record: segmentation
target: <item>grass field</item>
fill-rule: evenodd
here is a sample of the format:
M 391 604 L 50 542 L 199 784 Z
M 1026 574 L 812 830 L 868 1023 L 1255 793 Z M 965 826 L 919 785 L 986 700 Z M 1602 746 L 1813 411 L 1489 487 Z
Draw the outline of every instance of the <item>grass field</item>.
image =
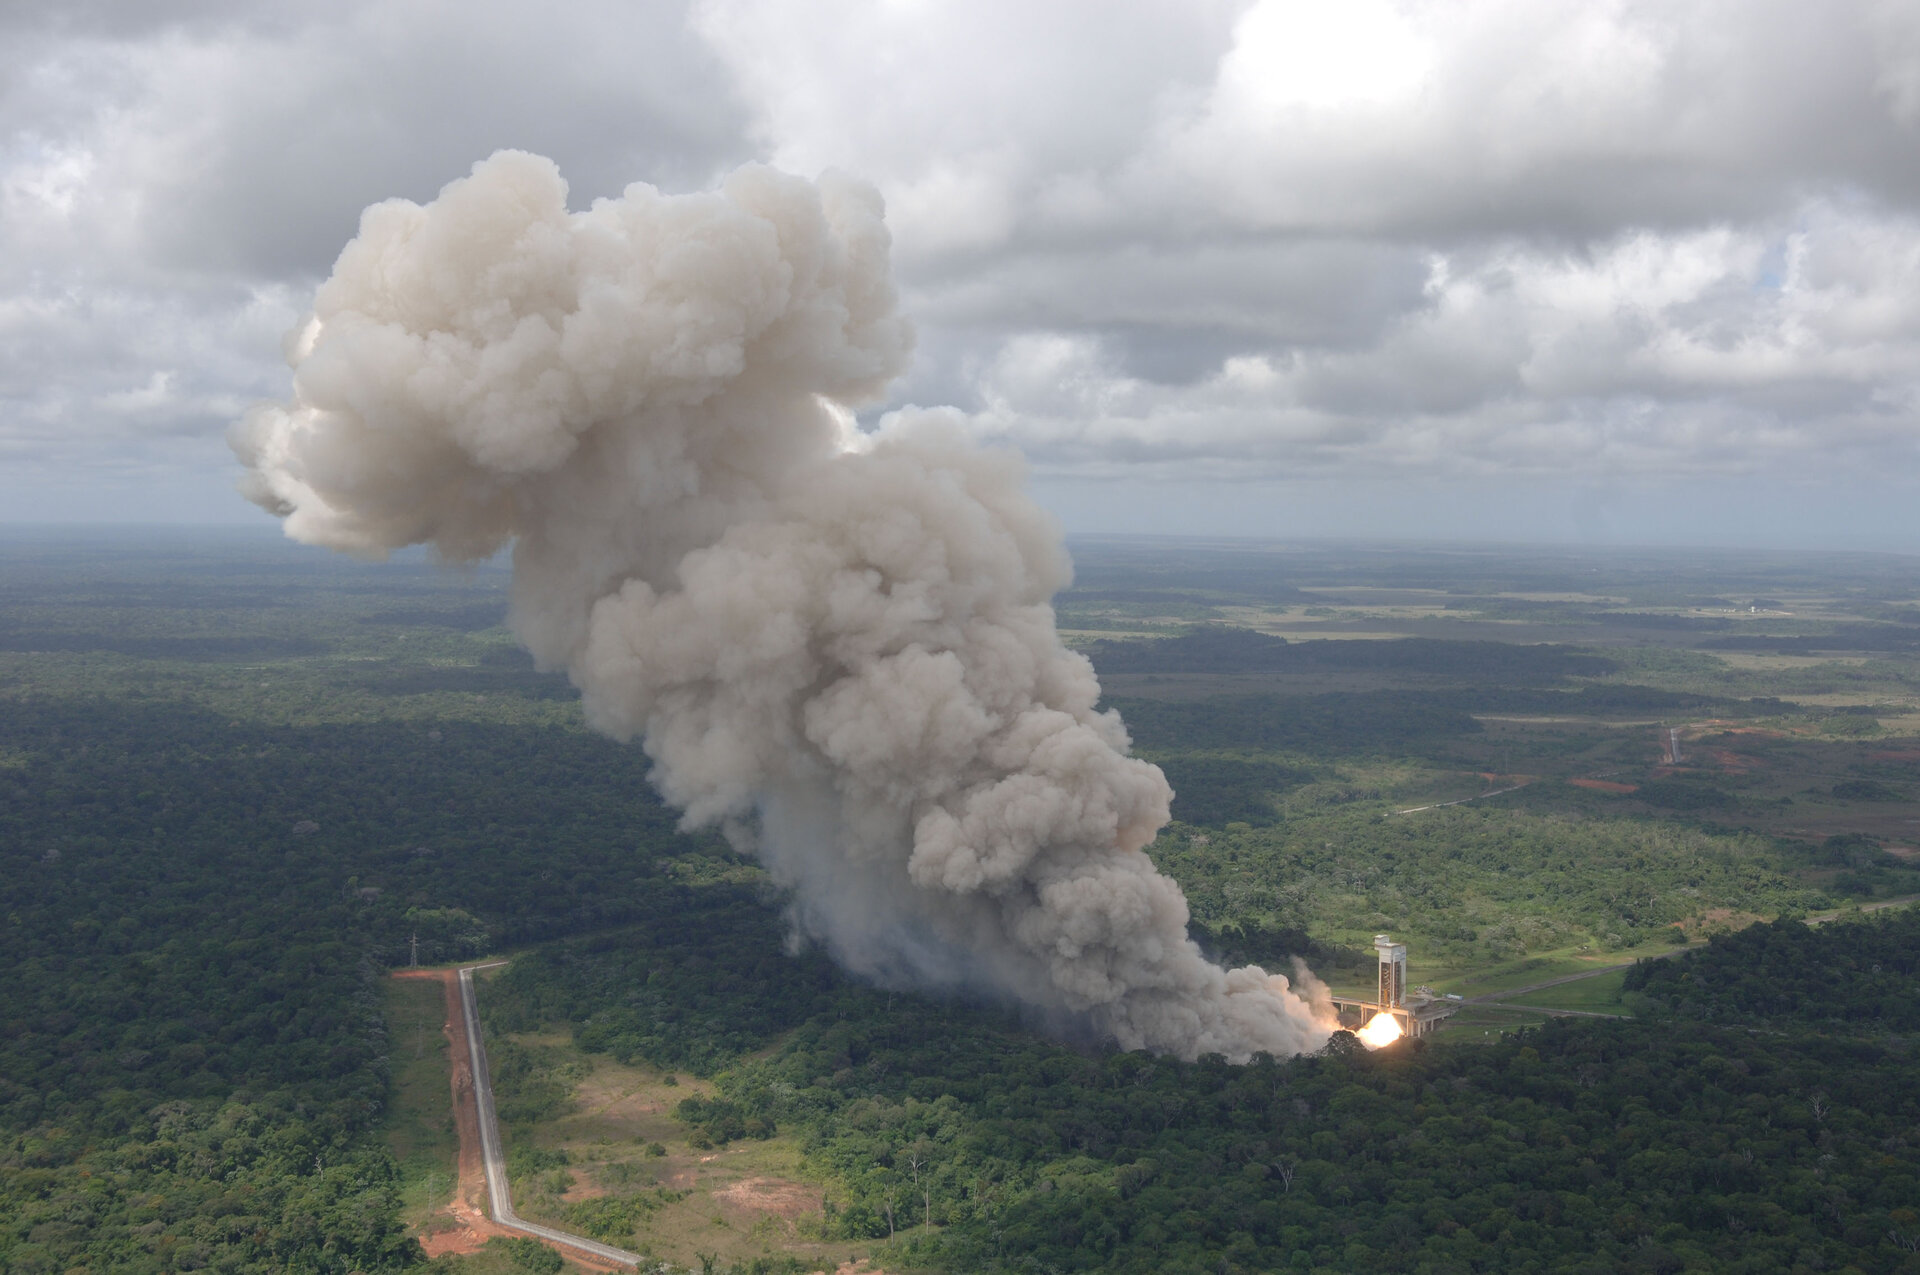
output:
M 445 1000 L 443 985 L 436 980 L 385 979 L 385 1011 L 391 1044 L 392 1096 L 386 1127 L 387 1140 L 404 1173 L 403 1197 L 406 1221 L 417 1230 L 450 1199 L 457 1173 L 458 1140 L 452 1112 L 449 1070 L 449 1046 L 444 1034 Z
M 1627 971 L 1621 969 L 1534 992 L 1518 995 L 1503 1003 L 1525 1006 L 1623 1014 L 1629 1012 L 1621 1000 L 1622 987 Z
M 784 1254 L 830 1269 L 865 1256 L 869 1246 L 820 1242 L 818 1225 L 832 1186 L 806 1173 L 799 1138 L 786 1134 L 732 1142 L 721 1148 L 695 1146 L 672 1112 L 682 1099 L 712 1094 L 712 1086 L 696 1078 L 641 1066 L 623 1066 L 602 1055 L 580 1052 L 566 1035 L 548 1034 L 509 1037 L 522 1044 L 563 1051 L 562 1068 L 586 1073 L 573 1086 L 566 1112 L 554 1119 L 503 1131 L 509 1146 L 533 1147 L 549 1161 L 564 1154 L 566 1165 L 515 1177 L 515 1207 L 523 1217 L 600 1238 L 688 1269 L 726 1268 Z M 589 1218 L 604 1219 L 597 1231 Z

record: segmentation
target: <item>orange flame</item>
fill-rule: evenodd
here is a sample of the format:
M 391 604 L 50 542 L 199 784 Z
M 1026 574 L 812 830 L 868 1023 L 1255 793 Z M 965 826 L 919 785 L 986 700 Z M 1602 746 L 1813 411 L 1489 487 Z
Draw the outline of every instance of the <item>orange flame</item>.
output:
M 1380 1011 L 1355 1036 L 1370 1049 L 1379 1049 L 1399 1039 L 1404 1033 L 1395 1015 Z

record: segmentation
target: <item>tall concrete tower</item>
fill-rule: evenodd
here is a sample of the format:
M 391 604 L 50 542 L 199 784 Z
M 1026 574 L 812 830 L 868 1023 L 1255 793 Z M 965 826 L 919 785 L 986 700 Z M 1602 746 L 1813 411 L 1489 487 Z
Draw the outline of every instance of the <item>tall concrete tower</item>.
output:
M 1379 959 L 1379 1003 L 1391 1007 L 1398 1007 L 1403 1003 L 1406 990 L 1406 946 L 1392 942 L 1387 934 L 1378 934 L 1374 942 Z

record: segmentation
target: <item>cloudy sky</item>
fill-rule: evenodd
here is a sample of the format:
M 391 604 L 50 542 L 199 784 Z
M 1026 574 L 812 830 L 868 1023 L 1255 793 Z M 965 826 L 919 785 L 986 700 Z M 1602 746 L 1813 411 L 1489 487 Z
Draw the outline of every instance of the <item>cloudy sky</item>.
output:
M 281 343 L 368 203 L 394 195 L 423 200 L 501 146 L 549 154 L 569 177 L 576 207 L 639 180 L 680 192 L 756 159 L 810 175 L 834 166 L 869 178 L 886 194 L 905 306 L 919 327 L 918 355 L 890 403 L 952 404 L 1033 459 L 1036 488 L 1072 530 L 1813 545 L 1920 550 L 1920 11 L 1917 0 L 1445 0 L 1180 0 L 704 2 L 425 0 L 289 5 L 208 0 L 0 0 L 0 520 L 247 521 L 223 432 L 251 400 L 287 393 Z

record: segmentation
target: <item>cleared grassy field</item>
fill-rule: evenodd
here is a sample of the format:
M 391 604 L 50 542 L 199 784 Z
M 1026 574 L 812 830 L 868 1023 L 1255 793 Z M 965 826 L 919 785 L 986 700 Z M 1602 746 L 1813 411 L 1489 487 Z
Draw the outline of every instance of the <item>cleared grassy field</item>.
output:
M 1526 1006 L 1623 1014 L 1629 1012 L 1621 1000 L 1621 990 L 1627 971 L 1623 969 L 1567 983 L 1539 991 L 1519 995 L 1504 1003 Z
M 435 1209 L 447 1205 L 457 1176 L 458 1140 L 452 1112 L 449 1076 L 449 1046 L 444 1034 L 445 998 L 443 984 L 434 980 L 386 979 L 384 1007 L 391 1042 L 392 1100 L 386 1124 L 387 1141 L 404 1173 L 403 1199 L 405 1220 L 417 1230 L 427 1225 Z
M 566 1164 L 515 1177 L 514 1204 L 523 1217 L 600 1238 L 688 1269 L 722 1269 L 784 1254 L 828 1270 L 865 1256 L 869 1245 L 820 1241 L 819 1224 L 833 1185 L 806 1174 L 799 1138 L 781 1132 L 767 1139 L 742 1139 L 722 1147 L 696 1146 L 672 1111 L 682 1099 L 713 1094 L 711 1085 L 687 1075 L 619 1064 L 604 1056 L 580 1052 L 568 1037 L 550 1034 L 511 1037 L 520 1043 L 565 1050 L 569 1067 L 578 1066 L 586 1073 L 572 1086 L 569 1109 L 557 1118 L 504 1131 L 509 1147 L 532 1147 L 548 1163 L 564 1154 Z

